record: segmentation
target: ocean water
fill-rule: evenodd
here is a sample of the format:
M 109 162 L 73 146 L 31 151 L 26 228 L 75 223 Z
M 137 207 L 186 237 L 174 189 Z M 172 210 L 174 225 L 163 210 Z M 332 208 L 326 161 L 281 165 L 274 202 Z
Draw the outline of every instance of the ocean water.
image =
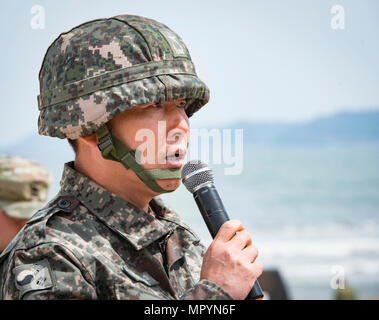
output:
M 340 285 L 349 285 L 354 289 L 358 298 L 379 298 L 379 145 L 357 145 L 340 147 L 280 147 L 272 148 L 244 147 L 244 164 L 242 174 L 233 176 L 224 174 L 224 169 L 229 166 L 214 165 L 215 183 L 230 217 L 241 220 L 252 235 L 253 240 L 259 251 L 259 260 L 266 270 L 275 269 L 279 270 L 291 299 L 334 299 L 338 279 Z M 162 196 L 174 210 L 178 211 L 186 222 L 193 227 L 206 245 L 212 241 L 190 193 L 182 185 L 176 192 Z

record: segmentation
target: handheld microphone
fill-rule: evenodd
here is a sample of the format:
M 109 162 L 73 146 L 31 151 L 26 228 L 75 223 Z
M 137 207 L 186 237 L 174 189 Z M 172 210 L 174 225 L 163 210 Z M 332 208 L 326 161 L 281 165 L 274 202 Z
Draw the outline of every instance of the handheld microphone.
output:
M 192 193 L 203 218 L 212 237 L 214 238 L 222 224 L 229 220 L 230 220 L 214 184 L 214 178 L 212 169 L 205 164 L 198 160 L 188 162 L 183 166 L 181 174 L 183 184 L 184 184 L 188 191 Z M 255 300 L 263 298 L 263 293 L 258 281 L 256 280 L 253 287 L 247 296 L 245 300 Z

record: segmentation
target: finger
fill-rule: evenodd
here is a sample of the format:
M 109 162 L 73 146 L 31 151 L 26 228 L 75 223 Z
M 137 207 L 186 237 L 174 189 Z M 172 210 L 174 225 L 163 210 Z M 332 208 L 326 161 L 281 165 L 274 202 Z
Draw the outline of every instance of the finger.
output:
M 243 257 L 247 260 L 244 260 L 249 263 L 253 264 L 258 256 L 258 250 L 255 246 L 251 244 L 243 249 L 242 252 Z
M 244 228 L 240 220 L 230 220 L 226 222 L 220 227 L 220 228 L 214 239 L 215 240 L 219 241 L 226 242 L 233 238 L 235 236 L 236 232 L 242 231 Z
M 243 249 L 248 246 L 252 243 L 252 240 L 249 232 L 245 229 L 236 234 L 229 242 L 230 244 L 239 249 Z

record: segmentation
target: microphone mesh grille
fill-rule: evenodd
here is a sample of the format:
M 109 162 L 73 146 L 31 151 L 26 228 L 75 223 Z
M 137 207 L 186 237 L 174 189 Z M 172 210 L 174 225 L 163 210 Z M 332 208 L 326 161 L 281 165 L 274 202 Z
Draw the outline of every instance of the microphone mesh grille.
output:
M 212 169 L 208 167 L 208 165 L 198 160 L 194 161 L 191 161 L 185 164 L 182 169 L 181 173 L 182 181 L 186 188 L 193 194 L 195 188 L 200 185 L 206 183 L 214 183 L 214 177 Z

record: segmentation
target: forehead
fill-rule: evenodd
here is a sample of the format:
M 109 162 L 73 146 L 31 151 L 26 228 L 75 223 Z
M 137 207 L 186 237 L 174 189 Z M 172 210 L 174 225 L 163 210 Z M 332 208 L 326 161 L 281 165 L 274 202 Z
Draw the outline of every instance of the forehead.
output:
M 166 107 L 175 107 L 183 109 L 183 118 L 189 126 L 189 121 L 188 117 L 185 112 L 184 106 L 186 105 L 186 99 L 180 99 L 176 100 L 170 101 L 165 101 L 157 103 L 152 102 L 133 107 L 133 108 L 126 110 L 115 116 L 108 122 L 111 127 L 118 126 L 123 126 L 127 121 L 128 126 L 132 126 L 135 130 L 138 127 L 144 127 L 144 121 L 151 123 L 152 122 L 147 120 L 154 120 L 155 118 L 154 116 L 155 110 L 154 106 L 162 105 Z M 162 119 L 159 121 L 165 121 Z
M 138 105 L 124 111 L 116 116 L 112 119 L 111 118 L 110 123 L 114 119 L 118 117 L 126 117 L 132 114 L 138 114 L 139 116 L 143 116 L 142 110 L 146 109 L 147 111 L 146 107 L 153 106 L 163 106 L 167 107 L 169 106 L 182 107 L 185 105 L 186 101 L 185 99 L 180 99 L 176 100 L 170 101 L 155 102 L 151 102 L 144 104 Z M 155 109 L 149 109 L 150 111 Z

